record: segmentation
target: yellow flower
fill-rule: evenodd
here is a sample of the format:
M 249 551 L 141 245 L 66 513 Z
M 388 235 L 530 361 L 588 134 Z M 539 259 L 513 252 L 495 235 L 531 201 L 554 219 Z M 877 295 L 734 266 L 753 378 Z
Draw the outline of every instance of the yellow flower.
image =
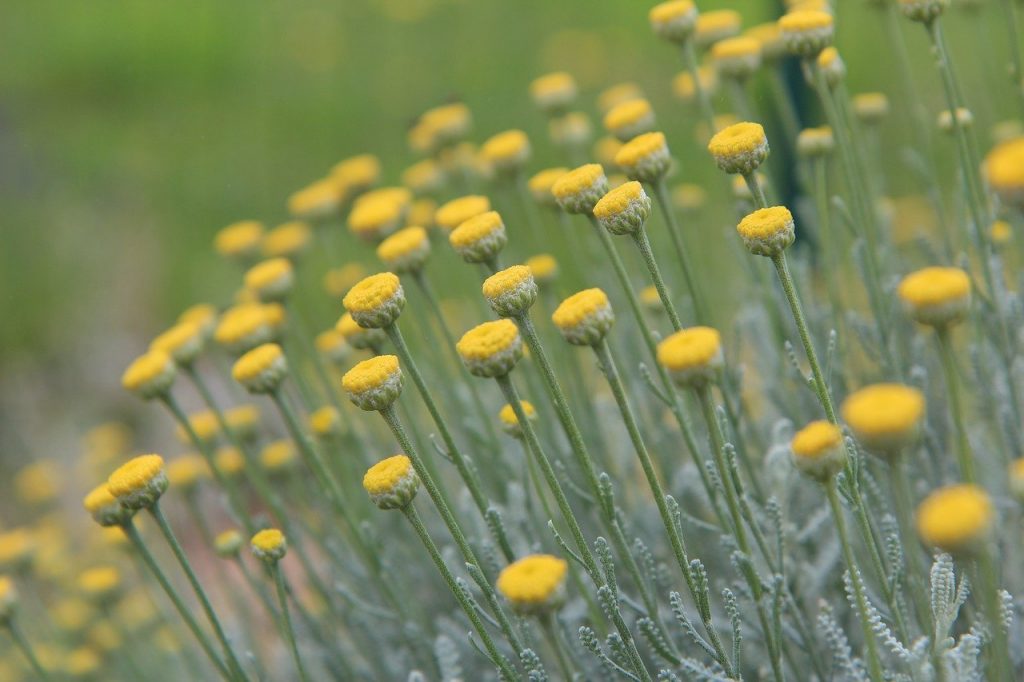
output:
M 182 366 L 187 366 L 195 361 L 202 349 L 205 338 L 202 328 L 195 322 L 180 322 L 175 325 L 152 340 L 149 346 L 150 350 L 160 350 L 170 355 L 175 362 Z
M 253 554 L 262 561 L 275 562 L 283 558 L 287 550 L 287 544 L 285 536 L 280 530 L 271 528 L 258 531 L 251 539 L 250 544 Z
M 267 257 L 285 257 L 294 259 L 305 251 L 311 243 L 312 237 L 312 231 L 307 223 L 298 221 L 291 221 L 279 225 L 265 235 L 262 244 L 263 255 Z
M 986 156 L 984 163 L 984 170 L 989 183 L 993 189 L 1004 203 L 1019 209 L 1024 207 L 1024 136 L 1018 136 L 1009 139 L 995 146 Z
M 104 483 L 91 490 L 83 499 L 83 506 L 96 522 L 105 527 L 119 525 L 131 517 L 131 511 L 125 509 L 110 490 L 108 484 Z
M 743 218 L 737 226 L 737 230 L 747 249 L 753 254 L 773 257 L 782 253 L 795 239 L 795 228 L 792 214 L 786 207 L 776 206 L 757 210 Z
M 287 372 L 287 363 L 281 347 L 276 344 L 268 343 L 260 346 L 248 352 L 236 361 L 232 369 L 232 378 L 253 393 L 269 393 L 275 390 L 280 384 Z
M 51 460 L 38 460 L 21 468 L 14 477 L 14 487 L 19 500 L 29 504 L 41 504 L 54 500 L 60 493 L 62 486 L 60 472 L 57 463 Z
M 239 531 L 232 529 L 218 534 L 214 540 L 214 548 L 218 555 L 222 557 L 236 557 L 240 551 L 243 541 L 242 535 Z
M 706 49 L 718 41 L 738 35 L 741 29 L 742 17 L 737 11 L 727 9 L 702 13 L 697 17 L 694 36 L 696 44 L 699 49 Z
M 650 132 L 639 135 L 623 145 L 621 149 L 616 153 L 615 164 L 621 168 L 629 178 L 643 182 L 655 183 L 667 173 L 670 165 L 669 151 L 664 134 L 660 132 Z
M 166 490 L 169 484 L 164 468 L 164 459 L 156 454 L 147 454 L 135 457 L 114 471 L 107 480 L 109 491 L 127 509 L 136 510 L 153 506 Z
M 150 350 L 132 362 L 122 375 L 122 387 L 138 395 L 144 399 L 148 399 L 167 394 L 174 380 L 176 373 L 176 367 L 172 358 L 165 352 L 158 350 Z
M 522 438 L 523 434 L 522 428 L 517 417 L 514 409 L 511 404 L 506 404 L 501 409 L 499 413 L 499 420 L 504 431 L 509 435 L 515 438 Z M 534 420 L 536 417 L 536 408 L 529 402 L 521 399 L 520 406 L 524 414 L 528 420 Z
M 961 553 L 970 552 L 979 547 L 988 536 L 995 520 L 995 514 L 990 498 L 983 489 L 975 485 L 952 485 L 933 492 L 917 508 L 917 528 L 923 542 L 951 553 Z
M 389 326 L 396 320 L 405 304 L 405 296 L 399 279 L 394 273 L 382 272 L 365 278 L 355 284 L 343 298 L 343 305 L 359 325 L 368 328 L 381 328 Z
M 209 469 L 204 459 L 197 455 L 192 454 L 179 457 L 167 463 L 166 472 L 170 485 L 177 489 L 187 492 L 195 488 L 199 481 L 209 476 Z
M 688 183 L 684 183 L 675 187 L 672 192 L 672 197 L 674 205 L 681 211 L 685 213 L 692 213 L 697 211 L 705 205 L 707 200 L 707 193 L 705 189 L 699 185 Z
M 997 246 L 1004 246 L 1012 241 L 1013 237 L 1013 232 L 1011 224 L 1004 220 L 995 220 L 989 229 L 989 237 L 993 244 Z
M 0 623 L 3 623 L 10 619 L 13 614 L 18 601 L 18 595 L 13 580 L 8 576 L 4 575 L 0 575 Z
M 323 281 L 323 285 L 326 292 L 334 298 L 342 298 L 354 284 L 366 276 L 366 270 L 362 263 L 353 262 L 327 271 L 324 276 Z
M 485 280 L 482 286 L 482 292 L 493 310 L 502 317 L 515 317 L 525 313 L 536 300 L 538 293 L 530 268 L 524 265 L 517 265 L 505 269 L 492 275 Z
M 745 31 L 745 36 L 754 39 L 759 43 L 761 55 L 764 60 L 770 62 L 774 62 L 786 55 L 786 46 L 782 39 L 781 30 L 776 22 L 768 22 L 751 27 Z
M 794 456 L 794 463 L 801 472 L 819 481 L 827 480 L 840 471 L 846 464 L 846 455 L 841 428 L 829 422 L 820 420 L 812 422 L 796 433 L 791 442 L 791 449 Z
M 427 197 L 422 197 L 413 201 L 409 209 L 406 222 L 407 226 L 417 226 L 425 228 L 430 228 L 435 226 L 434 216 L 437 209 L 437 203 L 433 198 Z
M 260 463 L 263 468 L 270 472 L 279 472 L 291 467 L 296 462 L 296 453 L 293 443 L 288 439 L 278 439 L 267 444 L 260 453 Z
M 1009 487 L 1011 492 L 1019 501 L 1024 502 L 1024 457 L 1015 460 L 1011 463 L 1008 471 L 1009 479 Z
M 498 212 L 494 211 L 489 211 L 477 215 L 465 221 L 449 233 L 449 242 L 455 251 L 468 263 L 485 263 L 492 260 L 497 256 L 507 243 L 507 236 L 504 224 Z
M 211 336 L 215 327 L 218 314 L 217 308 L 211 304 L 200 303 L 189 307 L 178 316 L 177 323 L 191 323 L 196 324 L 200 329 L 205 339 Z
M 496 582 L 496 588 L 509 602 L 515 610 L 525 614 L 540 614 L 560 606 L 565 600 L 565 587 L 568 571 L 568 563 L 559 557 L 543 554 L 533 554 L 518 560 L 504 568 L 500 573 Z
M 401 176 L 403 185 L 417 195 L 429 194 L 440 190 L 443 186 L 446 178 L 444 171 L 434 159 L 423 159 L 405 169 Z
M 466 332 L 456 344 L 456 350 L 469 371 L 476 376 L 487 377 L 497 377 L 507 375 L 522 356 L 522 342 L 517 325 L 509 320 L 503 319 L 481 324 Z
M 220 424 L 216 414 L 209 410 L 204 410 L 199 412 L 193 413 L 188 416 L 188 423 L 198 439 L 203 442 L 209 442 L 216 439 L 220 431 Z M 177 433 L 180 440 L 185 444 L 189 444 L 190 440 L 188 432 L 183 428 L 179 426 Z
M 406 507 L 414 498 L 419 486 L 419 479 L 409 457 L 405 455 L 396 455 L 380 461 L 368 469 L 361 483 L 375 505 L 382 509 L 400 509 Z
M 427 145 L 423 151 L 428 153 L 437 148 L 447 146 L 461 139 L 467 135 L 472 125 L 472 114 L 468 107 L 462 102 L 453 102 L 430 109 L 422 114 L 417 127 L 421 128 L 420 135 L 424 136 L 423 142 Z
M 748 36 L 737 36 L 716 42 L 711 49 L 711 55 L 715 68 L 721 76 L 742 80 L 748 78 L 757 70 L 761 63 L 761 41 Z
M 397 356 L 391 355 L 381 355 L 358 363 L 342 377 L 342 386 L 354 404 L 366 411 L 378 411 L 390 406 L 397 398 L 402 388 L 402 375 Z
M 248 220 L 233 223 L 220 230 L 215 237 L 214 244 L 216 251 L 223 256 L 242 261 L 249 261 L 258 255 L 264 236 L 264 225 L 257 221 Z
M 117 592 L 121 585 L 121 574 L 115 566 L 100 566 L 82 572 L 78 578 L 78 587 L 86 596 L 101 601 L 110 597 Z
M 684 43 L 694 32 L 698 19 L 698 12 L 697 8 L 692 0 L 670 0 L 659 4 L 650 9 L 648 16 L 649 22 L 653 31 L 657 36 L 674 43 Z
M 69 675 L 75 678 L 82 678 L 96 674 L 101 668 L 103 664 L 101 659 L 97 653 L 92 649 L 83 645 L 73 650 L 68 654 L 63 666 L 65 672 Z
M 261 301 L 281 301 L 288 295 L 294 284 L 294 273 L 292 263 L 286 258 L 278 257 L 266 260 L 252 267 L 245 273 L 244 280 L 245 287 L 255 292 Z
M 816 58 L 817 67 L 823 74 L 827 85 L 834 88 L 842 81 L 846 74 L 846 67 L 836 47 L 830 46 L 821 51 Z
M 259 408 L 251 404 L 243 404 L 231 408 L 226 411 L 224 416 L 228 426 L 238 436 L 243 439 L 247 439 L 253 437 L 256 433 L 260 418 Z
M 334 165 L 331 170 L 330 176 L 343 187 L 354 193 L 359 193 L 377 184 L 380 178 L 381 168 L 379 159 L 371 154 L 362 154 L 347 158 Z
M 214 332 L 214 340 L 231 353 L 240 354 L 270 340 L 273 335 L 267 308 L 257 303 L 249 303 L 235 306 L 224 311 Z
M 385 239 L 377 248 L 376 252 L 379 259 L 391 270 L 397 273 L 416 272 L 420 270 L 425 262 L 430 252 L 430 242 L 426 231 L 423 227 L 414 226 L 403 229 Z
M 237 476 L 242 473 L 245 467 L 245 459 L 241 451 L 237 448 L 229 445 L 218 448 L 215 454 L 214 463 L 217 470 L 227 478 L 231 478 Z
M 684 102 L 690 103 L 696 99 L 696 89 L 692 74 L 688 71 L 682 71 L 673 78 L 672 85 L 672 91 L 677 98 Z M 703 65 L 698 68 L 697 74 L 698 82 L 703 92 L 710 96 L 714 94 L 718 87 L 717 72 L 709 65 Z
M 554 312 L 551 319 L 566 340 L 573 345 L 595 345 L 603 339 L 614 323 L 614 314 L 606 294 L 600 288 L 591 288 L 577 293 L 565 299 Z
M 713 380 L 718 369 L 722 366 L 723 360 L 720 335 L 718 331 L 709 327 L 696 326 L 676 332 L 659 343 L 657 347 L 657 360 L 665 368 L 676 383 L 686 386 L 699 386 Z
M 907 275 L 899 284 L 897 292 L 909 314 L 919 323 L 934 326 L 943 326 L 960 321 L 966 314 L 970 301 L 971 286 L 969 276 L 960 268 L 940 267 L 928 267 Z
M 882 383 L 865 387 L 848 396 L 841 406 L 842 416 L 860 442 L 869 449 L 878 453 L 892 455 L 917 439 L 925 409 L 925 399 L 921 392 L 909 386 Z
M 751 122 L 741 122 L 723 129 L 712 137 L 708 145 L 708 149 L 720 169 L 730 174 L 750 175 L 762 164 L 769 154 L 769 148 L 764 129 L 760 124 Z
M 822 126 L 820 127 L 807 128 L 798 133 L 797 144 L 797 150 L 800 155 L 809 158 L 815 158 L 829 154 L 834 149 L 834 138 L 832 130 L 829 126 Z
M 529 158 L 531 151 L 530 143 L 526 133 L 521 130 L 513 129 L 496 134 L 485 141 L 480 150 L 481 159 L 497 171 L 505 173 L 516 171 L 524 166 Z
M 352 347 L 363 350 L 376 350 L 383 342 L 386 336 L 380 329 L 368 329 L 360 326 L 349 313 L 345 313 L 337 322 L 335 328 Z
M 319 408 L 309 415 L 309 423 L 312 430 L 318 437 L 326 438 L 336 435 L 340 432 L 341 428 L 340 416 L 337 410 L 333 406 L 327 405 Z
M 614 170 L 618 169 L 615 163 L 615 156 L 621 148 L 623 144 L 620 140 L 612 136 L 605 136 L 598 139 L 594 144 L 592 150 L 592 156 L 599 161 L 601 166 Z
M 318 352 L 331 362 L 337 365 L 343 363 L 349 356 L 351 348 L 341 333 L 332 328 L 319 333 L 314 340 L 314 344 Z
M 883 93 L 879 92 L 859 93 L 853 97 L 853 104 L 855 113 L 860 120 L 867 124 L 877 124 L 888 115 L 890 106 L 887 96 Z
M 557 202 L 552 191 L 555 182 L 569 170 L 563 167 L 556 167 L 543 170 L 530 177 L 527 184 L 533 198 L 540 205 L 552 207 L 557 206 Z
M 572 213 L 590 213 L 597 202 L 607 191 L 608 185 L 604 170 L 599 164 L 586 164 L 564 174 L 554 182 L 551 190 L 558 204 L 566 211 Z
M 636 136 L 653 130 L 655 122 L 654 112 L 650 104 L 646 99 L 636 98 L 619 104 L 607 112 L 603 119 L 603 124 L 606 129 L 622 142 L 626 142 Z
M 611 190 L 599 200 L 593 209 L 593 215 L 604 228 L 617 235 L 635 234 L 642 229 L 651 210 L 651 202 L 640 183 L 635 181 L 628 181 Z
M 543 252 L 528 259 L 525 264 L 530 270 L 534 279 L 538 285 L 543 285 L 551 282 L 557 277 L 558 271 L 558 263 L 554 256 Z
M 576 83 L 572 76 L 568 73 L 560 71 L 547 74 L 533 80 L 530 85 L 530 94 L 536 105 L 543 111 L 551 115 L 562 113 L 571 105 L 577 94 L 577 88 Z
M 436 224 L 444 230 L 449 232 L 465 221 L 472 217 L 491 210 L 490 200 L 486 196 L 474 195 L 468 195 L 451 200 L 439 207 L 436 212 L 434 217 Z
M 0 567 L 5 570 L 21 568 L 30 563 L 37 549 L 36 539 L 28 528 L 17 528 L 0 534 Z
M 557 145 L 579 148 L 586 144 L 592 136 L 592 126 L 589 116 L 583 112 L 573 111 L 549 120 L 549 134 L 552 141 Z
M 411 195 L 406 188 L 385 188 L 363 195 L 354 205 L 348 217 L 348 226 L 352 234 L 366 241 L 378 242 L 402 226 L 411 202 Z
M 293 193 L 287 198 L 288 210 L 296 218 L 315 222 L 330 219 L 339 214 L 344 196 L 344 188 L 334 178 L 319 179 Z
M 797 10 L 783 15 L 778 21 L 783 40 L 790 52 L 805 58 L 814 57 L 831 44 L 834 36 L 834 20 L 830 13 L 818 10 Z

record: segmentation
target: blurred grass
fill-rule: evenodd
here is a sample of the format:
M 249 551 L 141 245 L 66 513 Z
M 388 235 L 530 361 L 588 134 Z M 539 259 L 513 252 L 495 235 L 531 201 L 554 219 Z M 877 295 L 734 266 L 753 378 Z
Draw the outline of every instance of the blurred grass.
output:
M 515 125 L 527 129 L 539 144 L 533 169 L 557 161 L 541 141 L 546 133 L 525 92 L 530 79 L 548 69 L 572 70 L 583 87 L 588 108 L 599 88 L 626 78 L 644 84 L 664 121 L 681 111 L 667 84 L 679 66 L 671 49 L 651 38 L 646 22 L 646 4 L 596 0 L 473 2 L 466 0 L 348 0 L 330 3 L 307 0 L 153 2 L 37 0 L 4 4 L 0 18 L 0 196 L 4 209 L 0 258 L 0 343 L 7 363 L 66 349 L 74 334 L 95 335 L 117 330 L 139 336 L 154 333 L 185 305 L 233 290 L 237 274 L 219 264 L 208 247 L 213 233 L 226 223 L 251 216 L 271 224 L 283 220 L 286 193 L 319 175 L 342 156 L 369 150 L 383 156 L 387 178 L 394 181 L 407 159 L 403 131 L 413 115 L 449 96 L 465 97 L 475 113 L 475 139 Z M 851 90 L 893 89 L 890 46 L 881 49 L 876 17 L 848 3 L 839 8 Z M 744 12 L 747 27 L 777 14 L 772 2 L 701 2 L 702 11 L 730 5 Z M 935 94 L 922 32 L 902 21 L 928 92 Z M 960 19 L 951 22 L 955 49 L 963 55 L 986 32 Z M 967 63 L 967 82 L 992 81 L 992 73 L 973 74 Z

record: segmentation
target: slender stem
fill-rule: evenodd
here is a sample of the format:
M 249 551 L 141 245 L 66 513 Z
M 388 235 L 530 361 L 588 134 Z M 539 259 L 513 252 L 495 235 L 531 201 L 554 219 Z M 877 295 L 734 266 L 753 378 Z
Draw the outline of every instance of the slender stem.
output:
M 667 187 L 663 178 L 652 184 L 652 191 L 667 224 L 686 284 L 693 303 L 693 308 L 698 324 L 709 324 L 710 317 L 695 275 L 682 234 L 681 230 L 669 200 Z
M 781 252 L 771 258 L 776 270 L 799 333 L 812 373 L 819 402 L 823 408 L 829 421 L 834 424 L 838 423 L 828 386 L 812 343 L 809 330 L 805 319 L 802 305 L 788 266 L 785 252 Z
M 409 504 L 401 510 L 420 538 L 442 576 L 480 637 L 492 661 L 507 680 L 516 679 L 517 675 L 504 656 L 499 653 L 489 633 L 480 619 L 475 607 L 469 600 L 445 563 L 437 547 L 431 538 L 413 505 Z
M 1018 20 L 1013 0 L 1000 0 L 1006 16 L 1005 23 L 1008 31 L 1011 56 L 1011 77 L 1013 86 L 1024 104 L 1024 59 L 1022 55 L 1021 40 L 1018 32 L 1019 28 Z
M 287 596 L 283 574 L 276 561 L 268 566 L 274 582 L 280 609 L 283 628 L 301 680 L 305 682 L 309 680 L 298 648 L 288 605 Z
M 936 333 L 949 402 L 949 407 L 953 421 L 956 439 L 956 452 L 961 475 L 966 483 L 974 483 L 976 479 L 973 458 L 968 437 L 960 387 L 959 375 L 949 333 L 949 328 L 945 326 L 936 327 Z
M 850 575 L 854 590 L 858 613 L 867 652 L 869 673 L 873 682 L 880 682 L 884 679 L 878 654 L 877 646 L 868 616 L 867 601 L 862 578 L 856 564 L 855 558 L 848 534 L 846 524 L 838 494 L 836 483 L 833 477 L 824 485 L 832 511 L 848 571 Z
M 926 633 L 930 620 L 930 608 L 925 590 L 925 570 L 921 563 L 922 553 L 913 524 L 912 510 L 914 502 L 912 492 L 907 480 L 904 468 L 904 457 L 897 455 L 889 461 L 890 486 L 891 493 L 902 540 L 904 557 L 907 557 L 907 568 L 908 572 L 906 583 L 914 605 L 915 614 L 919 624 Z
M 764 189 L 761 184 L 755 173 L 749 173 L 742 176 L 754 200 L 755 208 L 764 208 L 768 207 L 768 201 Z
M 697 596 L 690 572 L 688 558 L 675 522 L 667 503 L 665 491 L 659 479 L 648 450 L 644 442 L 634 414 L 627 397 L 617 367 L 606 340 L 600 340 L 593 348 L 602 371 L 606 377 L 651 490 L 678 565 L 686 580 L 692 595 L 696 600 Z M 710 619 L 705 620 L 702 612 L 701 616 L 719 662 L 724 668 L 728 670 L 728 660 L 716 631 Z
M 672 301 L 655 258 L 645 229 L 642 228 L 632 235 L 634 242 L 641 253 L 656 289 L 674 330 L 682 329 L 681 319 Z
M 540 443 L 533 426 L 522 407 L 517 391 L 507 375 L 496 379 L 508 404 L 512 407 L 530 450 L 539 465 L 573 537 L 588 574 L 598 588 L 606 587 L 607 583 L 605 576 L 601 572 L 571 508 L 567 498 L 554 470 Z M 644 680 L 651 680 L 641 658 L 632 635 L 617 609 L 612 609 L 609 615 L 627 647 L 633 670 Z
M 148 510 L 171 549 L 185 574 L 214 632 L 224 651 L 226 660 L 233 676 L 244 681 L 247 677 L 233 651 L 221 624 L 206 593 L 193 570 L 191 565 L 183 549 L 175 536 L 158 503 L 154 503 Z
M 424 487 L 441 517 L 466 563 L 477 567 L 485 579 L 475 581 L 482 591 L 506 638 L 518 655 L 522 651 L 523 645 L 513 629 L 510 621 L 499 603 L 493 586 L 485 574 L 484 567 L 475 554 L 451 510 L 442 491 L 426 467 L 420 454 L 411 441 L 392 405 L 379 411 L 381 415 L 412 464 Z
M 190 440 L 203 456 L 217 483 L 227 494 L 229 510 L 249 534 L 254 533 L 256 529 L 234 482 L 227 479 L 216 465 L 214 455 L 208 443 L 199 438 L 190 421 L 172 394 L 168 392 L 162 397 L 162 401 L 185 432 Z
M 1002 611 L 998 571 L 995 562 L 992 557 L 990 548 L 986 547 L 977 556 L 977 567 L 978 577 L 983 591 L 984 611 L 992 637 L 990 654 L 991 680 L 1011 680 L 1013 665 L 1010 657 L 1007 638 L 1001 616 Z
M 550 613 L 546 613 L 539 616 L 540 625 L 546 636 L 557 661 L 560 670 L 564 679 L 568 682 L 574 680 L 574 671 L 572 666 L 569 661 L 555 625 L 557 620 L 557 616 Z
M 836 237 L 839 235 L 833 234 L 828 193 L 828 179 L 827 164 L 824 157 L 818 157 L 812 161 L 814 181 L 813 186 L 818 222 L 818 236 L 821 242 L 824 266 L 823 274 L 831 306 L 834 325 L 838 329 L 842 321 L 843 304 L 837 288 L 838 278 L 836 274 L 837 261 L 836 257 L 839 252 L 839 246 Z
M 451 459 L 463 480 L 481 516 L 486 520 L 489 504 L 480 483 L 467 460 L 457 445 L 430 391 L 411 354 L 397 325 L 392 323 L 384 329 L 393 344 L 406 372 L 411 376 L 419 394 L 427 408 Z M 494 537 L 507 561 L 512 561 L 515 555 L 507 539 L 502 536 Z
M 698 62 L 693 39 L 688 39 L 683 46 L 683 56 L 684 66 L 690 75 L 693 83 L 695 97 L 698 103 L 699 110 L 704 122 L 707 127 L 709 136 L 715 134 L 714 112 L 707 92 L 704 88 L 699 76 Z
M 131 520 L 121 526 L 124 533 L 155 577 L 204 652 L 224 679 L 230 682 L 234 679 L 234 675 L 229 671 L 216 652 L 214 647 L 193 617 L 190 608 L 185 604 L 164 573 L 144 542 L 141 536 Z
M 31 644 L 14 617 L 12 616 L 7 619 L 4 623 L 17 647 L 22 653 L 29 663 L 38 679 L 47 682 L 53 679 L 47 670 L 43 667 L 35 653 Z

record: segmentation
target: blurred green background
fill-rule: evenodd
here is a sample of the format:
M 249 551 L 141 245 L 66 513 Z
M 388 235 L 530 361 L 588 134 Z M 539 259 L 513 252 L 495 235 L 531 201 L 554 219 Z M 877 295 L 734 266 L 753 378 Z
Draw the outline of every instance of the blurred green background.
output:
M 0 256 L 0 380 L 4 402 L 22 403 L 28 390 L 62 398 L 115 389 L 122 365 L 185 306 L 199 300 L 223 301 L 237 285 L 238 273 L 222 264 L 209 247 L 213 235 L 223 224 L 252 217 L 272 225 L 285 219 L 286 194 L 317 177 L 343 156 L 372 150 L 383 158 L 386 179 L 393 182 L 410 160 L 403 131 L 417 113 L 452 96 L 464 98 L 475 113 L 475 140 L 510 127 L 524 127 L 536 141 L 535 170 L 558 161 L 546 143 L 545 121 L 528 100 L 530 79 L 552 68 L 570 70 L 581 83 L 583 107 L 594 114 L 593 97 L 603 87 L 627 78 L 643 85 L 664 122 L 684 113 L 668 85 L 680 66 L 674 50 L 652 37 L 645 18 L 649 3 L 608 0 L 341 0 L 333 3 L 304 0 L 180 0 L 176 2 L 37 0 L 5 3 L 0 12 L 0 197 L 3 208 Z M 895 90 L 893 55 L 867 2 L 839 3 L 840 48 L 848 64 L 850 90 L 880 89 L 889 93 L 897 113 L 908 104 Z M 971 90 L 1005 83 L 1003 75 L 979 65 L 1002 63 L 1005 49 L 996 11 L 977 21 L 963 13 L 949 20 L 954 51 L 969 58 L 957 66 Z M 939 110 L 939 95 L 921 29 L 901 19 L 931 112 Z M 778 4 L 768 0 L 705 1 L 702 11 L 729 6 L 743 12 L 746 27 L 779 15 Z M 690 163 L 688 156 L 701 151 L 672 142 L 692 182 L 711 169 L 705 159 Z

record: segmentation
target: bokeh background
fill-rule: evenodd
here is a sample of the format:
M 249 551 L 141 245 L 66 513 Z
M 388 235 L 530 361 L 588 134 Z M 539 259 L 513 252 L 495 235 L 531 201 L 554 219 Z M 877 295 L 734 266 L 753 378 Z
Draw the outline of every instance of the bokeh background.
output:
M 238 272 L 225 266 L 209 247 L 216 230 L 238 219 L 255 218 L 273 225 L 286 219 L 286 195 L 321 175 L 341 157 L 368 151 L 382 156 L 386 182 L 394 182 L 411 160 L 404 131 L 418 112 L 451 98 L 463 98 L 474 111 L 476 141 L 512 126 L 528 130 L 535 145 L 534 171 L 560 160 L 546 140 L 545 122 L 526 94 L 529 80 L 554 68 L 572 72 L 582 87 L 581 107 L 595 116 L 594 97 L 603 87 L 627 79 L 641 84 L 666 125 L 690 112 L 672 96 L 670 82 L 680 67 L 677 53 L 652 36 L 646 22 L 647 3 L 606 0 L 341 0 L 329 3 L 306 0 L 181 0 L 174 2 L 32 0 L 2 3 L 0 22 L 0 466 L 9 471 L 36 455 L 73 455 L 77 436 L 89 425 L 113 417 L 131 420 L 140 408 L 117 384 L 122 368 L 187 305 L 199 301 L 226 302 L 238 283 Z M 849 66 L 850 91 L 881 90 L 889 94 L 898 118 L 911 103 L 900 95 L 891 49 L 868 2 L 839 2 L 839 47 Z M 1006 47 L 996 11 L 977 19 L 961 7 L 962 16 L 947 22 L 962 81 L 998 93 L 1006 77 L 990 65 L 1003 63 Z M 930 112 L 939 111 L 940 95 L 921 28 L 900 22 L 922 81 L 918 92 Z M 677 135 L 671 139 L 683 179 L 705 183 L 712 168 L 696 144 Z M 774 0 L 704 0 L 702 11 L 729 6 L 743 12 L 745 27 L 779 15 Z M 887 172 L 896 193 L 913 184 L 905 167 Z M 994 113 L 975 110 L 979 132 L 994 123 Z M 951 145 L 939 145 L 936 164 L 945 173 Z M 883 144 L 894 144 L 907 131 L 893 126 Z

